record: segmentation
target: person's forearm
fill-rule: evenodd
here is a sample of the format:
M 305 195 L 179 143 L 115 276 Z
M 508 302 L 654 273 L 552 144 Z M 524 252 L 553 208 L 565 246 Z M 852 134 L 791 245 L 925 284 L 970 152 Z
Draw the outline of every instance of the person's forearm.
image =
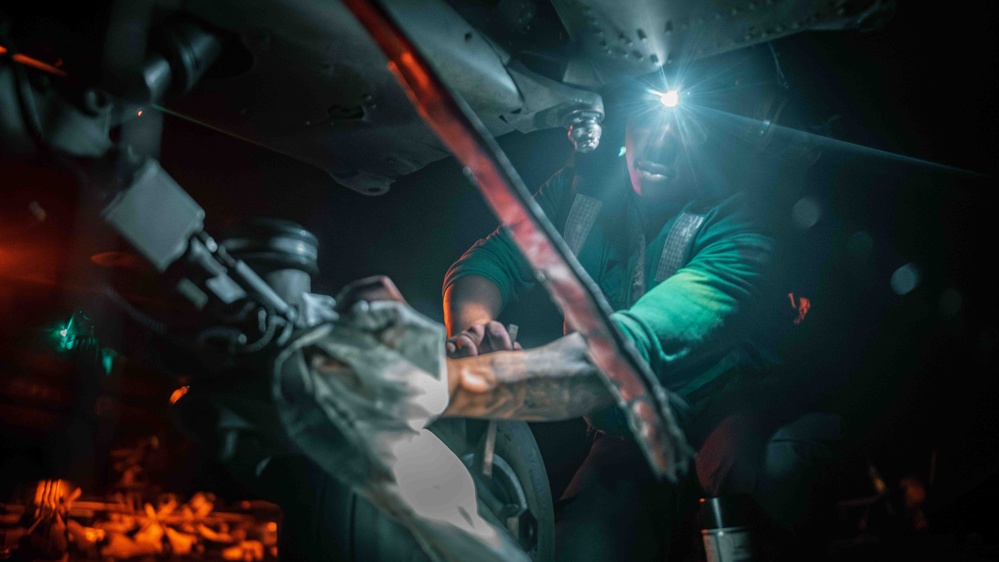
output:
M 451 336 L 473 325 L 484 324 L 496 319 L 502 308 L 502 297 L 500 291 L 493 282 L 484 277 L 476 275 L 468 275 L 457 279 L 444 293 L 444 319 L 448 335 Z
M 451 401 L 445 413 L 446 416 L 537 421 L 555 421 L 587 415 L 614 403 L 614 399 L 595 367 L 587 357 L 585 341 L 577 334 L 572 334 L 546 346 L 526 351 L 497 352 L 474 357 L 448 360 L 448 371 L 451 388 Z

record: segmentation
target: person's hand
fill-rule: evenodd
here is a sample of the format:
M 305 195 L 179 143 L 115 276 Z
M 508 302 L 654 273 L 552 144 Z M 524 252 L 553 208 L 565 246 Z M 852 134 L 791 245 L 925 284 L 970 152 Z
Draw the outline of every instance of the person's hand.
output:
M 445 347 L 448 357 L 452 358 L 471 357 L 497 351 L 519 350 L 523 348 L 516 341 L 517 325 L 512 325 L 508 328 L 499 322 L 491 321 L 486 323 L 473 325 L 446 340 Z

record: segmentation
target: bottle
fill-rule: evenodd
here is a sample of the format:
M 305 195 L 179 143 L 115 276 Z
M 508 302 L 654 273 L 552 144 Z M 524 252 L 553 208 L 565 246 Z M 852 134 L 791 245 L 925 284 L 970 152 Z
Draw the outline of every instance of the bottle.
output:
M 704 548 L 707 562 L 754 562 L 759 560 L 757 549 L 750 524 L 749 507 L 749 499 L 740 496 L 703 498 L 700 501 L 700 515 Z

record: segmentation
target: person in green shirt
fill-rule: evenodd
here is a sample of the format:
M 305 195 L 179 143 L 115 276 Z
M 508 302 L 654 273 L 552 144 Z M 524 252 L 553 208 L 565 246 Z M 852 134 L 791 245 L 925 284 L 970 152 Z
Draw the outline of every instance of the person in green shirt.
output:
M 819 431 L 768 427 L 758 399 L 773 382 L 776 342 L 782 333 L 773 322 L 791 321 L 776 311 L 776 241 L 753 198 L 738 186 L 739 166 L 761 165 L 760 143 L 738 140 L 748 122 L 749 137 L 765 138 L 774 106 L 766 103 L 759 118 L 704 123 L 717 116 L 673 106 L 644 87 L 628 96 L 622 157 L 605 138 L 602 155 L 580 156 L 545 183 L 534 198 L 615 310 L 612 319 L 671 393 L 671 406 L 689 441 L 698 449 L 695 471 L 677 485 L 659 484 L 646 466 L 636 444 L 629 437 L 625 418 L 601 391 L 519 393 L 489 370 L 460 377 L 447 414 L 540 421 L 586 415 L 593 436 L 589 453 L 557 505 L 557 555 L 560 560 L 646 560 L 666 558 L 675 544 L 671 539 L 699 496 L 752 494 L 761 503 L 781 497 L 770 511 L 792 516 L 802 510 L 787 503 L 795 488 L 816 458 L 826 455 L 825 440 L 834 439 L 839 427 L 824 420 Z M 443 290 L 448 356 L 466 359 L 518 348 L 498 319 L 505 306 L 536 284 L 534 273 L 502 227 L 467 251 L 447 272 Z M 567 364 L 586 346 L 566 325 L 567 338 L 545 347 L 563 353 Z M 736 96 L 752 65 L 740 65 L 741 70 L 715 73 Z M 746 96 L 739 102 L 759 105 L 760 96 Z M 495 359 L 491 370 L 506 359 Z

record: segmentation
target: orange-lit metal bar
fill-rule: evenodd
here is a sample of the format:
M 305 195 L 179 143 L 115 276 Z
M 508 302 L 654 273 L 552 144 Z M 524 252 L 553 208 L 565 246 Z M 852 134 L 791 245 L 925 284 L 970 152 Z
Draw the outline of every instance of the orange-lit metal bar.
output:
M 59 68 L 38 60 L 19 53 L 14 53 L 11 57 L 13 61 L 62 77 L 66 77 L 67 73 Z M 0 46 L 0 55 L 8 53 L 8 49 L 1 45 Z
M 684 469 L 690 454 L 683 435 L 673 419 L 665 391 L 637 352 L 610 319 L 611 309 L 597 287 L 575 259 L 536 203 L 505 156 L 471 110 L 446 87 L 383 6 L 369 0 L 343 0 L 345 4 L 358 19 L 389 59 L 388 65 L 420 114 L 464 167 L 465 173 L 474 181 L 489 204 L 570 322 L 587 339 L 591 357 L 606 375 L 605 379 L 614 391 L 629 420 L 631 428 L 656 474 L 675 479 L 679 470 Z

